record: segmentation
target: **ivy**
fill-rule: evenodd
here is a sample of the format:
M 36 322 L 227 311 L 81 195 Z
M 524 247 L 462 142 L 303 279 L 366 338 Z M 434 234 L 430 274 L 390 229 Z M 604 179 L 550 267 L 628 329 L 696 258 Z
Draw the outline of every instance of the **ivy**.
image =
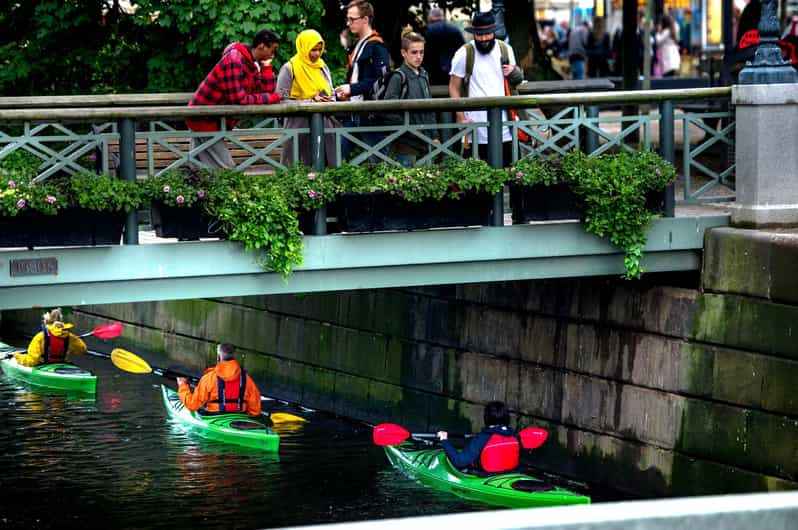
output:
M 653 214 L 646 208 L 646 195 L 651 192 L 663 190 L 676 176 L 673 166 L 653 152 L 647 151 L 590 157 L 575 150 L 563 158 L 563 178 L 571 182 L 574 190 L 581 198 L 585 206 L 585 229 L 599 237 L 604 237 L 624 251 L 625 279 L 639 278 L 644 271 L 640 263 L 646 241 L 645 230 Z

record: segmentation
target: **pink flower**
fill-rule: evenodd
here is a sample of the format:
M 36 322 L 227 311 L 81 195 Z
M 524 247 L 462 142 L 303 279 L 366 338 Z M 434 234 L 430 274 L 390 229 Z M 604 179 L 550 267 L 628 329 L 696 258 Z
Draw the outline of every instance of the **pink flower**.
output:
M 394 177 L 390 177 L 389 180 L 389 184 L 393 185 L 394 184 L 396 183 L 396 179 Z
M 661 171 L 658 167 L 655 171 L 656 174 L 659 175 L 661 174 Z
M 321 195 L 313 190 L 309 190 L 307 193 L 308 197 L 312 199 L 315 199 L 321 197 Z
M 199 190 L 198 193 L 198 197 L 201 199 L 205 198 L 205 192 L 203 190 Z
M 185 200 L 183 196 L 182 195 L 178 195 L 176 198 L 176 202 L 179 204 L 182 204 Z
M 163 188 L 163 192 L 165 193 L 169 193 L 171 188 L 167 185 L 166 184 Z
M 516 168 L 515 167 L 511 167 L 510 170 L 510 172 L 515 172 L 516 170 Z
M 16 185 L 15 181 L 11 180 L 9 181 L 8 182 L 8 187 L 11 188 L 15 188 L 16 186 Z
M 519 170 L 516 174 L 516 177 L 519 179 L 523 177 L 525 175 L 520 171 Z
M 50 204 L 52 204 L 56 202 L 57 198 L 51 195 L 49 195 L 46 197 L 46 201 Z
M 26 203 L 25 199 L 19 199 L 19 201 L 17 203 L 17 208 L 19 209 L 23 208 L 26 204 Z
M 89 154 L 89 160 L 93 162 L 97 160 L 97 156 L 95 154 L 91 154 L 90 156 Z
M 310 174 L 309 172 L 307 176 L 309 180 L 314 180 L 316 178 L 316 174 L 311 172 Z

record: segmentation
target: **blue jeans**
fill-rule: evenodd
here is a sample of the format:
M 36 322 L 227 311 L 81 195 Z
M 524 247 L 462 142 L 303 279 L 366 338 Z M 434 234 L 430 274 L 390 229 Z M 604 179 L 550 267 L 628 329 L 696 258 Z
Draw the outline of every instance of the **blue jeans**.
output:
M 570 65 L 571 69 L 571 78 L 574 80 L 580 80 L 585 78 L 585 60 L 584 59 L 572 61 Z
M 362 133 L 355 133 L 364 143 L 373 146 L 380 142 L 386 137 L 386 133 L 380 132 L 366 132 Z M 367 126 L 371 124 L 366 116 L 355 115 L 350 118 L 345 118 L 341 120 L 341 125 L 348 128 L 353 127 Z M 348 160 L 355 145 L 348 138 L 342 138 L 342 160 Z M 368 159 L 368 162 L 375 163 L 382 161 L 381 157 L 372 154 Z M 387 148 L 383 147 L 379 152 L 385 154 L 387 153 Z

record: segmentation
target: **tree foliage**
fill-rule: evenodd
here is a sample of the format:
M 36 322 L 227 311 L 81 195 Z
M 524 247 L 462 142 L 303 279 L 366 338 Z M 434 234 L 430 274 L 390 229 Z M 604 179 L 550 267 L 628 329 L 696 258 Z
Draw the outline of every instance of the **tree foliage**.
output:
M 341 75 L 346 61 L 345 52 L 339 44 L 339 33 L 345 26 L 345 0 L 131 0 L 132 9 L 120 0 L 0 0 L 0 94 L 8 96 L 71 94 L 193 91 L 215 63 L 226 45 L 234 41 L 249 42 L 258 29 L 268 27 L 282 38 L 276 61 L 277 67 L 293 55 L 296 34 L 306 28 L 321 30 L 327 43 L 325 59 L 331 66 L 336 82 L 342 82 Z M 375 26 L 387 37 L 394 60 L 399 61 L 399 44 L 402 28 L 409 25 L 419 30 L 433 2 L 447 9 L 459 8 L 469 14 L 479 3 L 475 0 L 397 0 L 378 2 L 373 1 L 376 11 Z M 530 0 L 507 1 L 507 19 L 517 58 L 526 53 L 528 45 Z

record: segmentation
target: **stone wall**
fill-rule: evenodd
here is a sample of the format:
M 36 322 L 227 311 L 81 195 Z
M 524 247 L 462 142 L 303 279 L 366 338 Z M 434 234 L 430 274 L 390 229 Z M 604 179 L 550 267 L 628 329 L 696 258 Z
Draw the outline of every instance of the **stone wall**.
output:
M 125 337 L 116 344 L 141 353 L 157 366 L 180 365 L 198 373 L 212 360 L 215 342 L 231 342 L 240 348 L 242 361 L 265 393 L 371 422 L 395 421 L 413 430 L 431 431 L 441 427 L 457 432 L 480 428 L 482 405 L 493 398 L 508 402 L 519 424 L 550 428 L 551 439 L 532 455 L 535 464 L 558 473 L 647 496 L 741 492 L 798 487 L 798 401 L 792 388 L 798 377 L 798 348 L 793 329 L 798 318 L 798 286 L 790 275 L 795 249 L 789 237 L 723 228 L 708 235 L 703 292 L 697 275 L 677 278 L 685 287 L 673 286 L 672 278 L 651 275 L 643 282 L 602 279 L 536 281 L 410 289 L 166 302 L 82 307 L 76 314 L 82 330 L 115 319 L 125 323 Z M 16 329 L 35 327 L 37 312 L 5 312 L 4 326 Z

